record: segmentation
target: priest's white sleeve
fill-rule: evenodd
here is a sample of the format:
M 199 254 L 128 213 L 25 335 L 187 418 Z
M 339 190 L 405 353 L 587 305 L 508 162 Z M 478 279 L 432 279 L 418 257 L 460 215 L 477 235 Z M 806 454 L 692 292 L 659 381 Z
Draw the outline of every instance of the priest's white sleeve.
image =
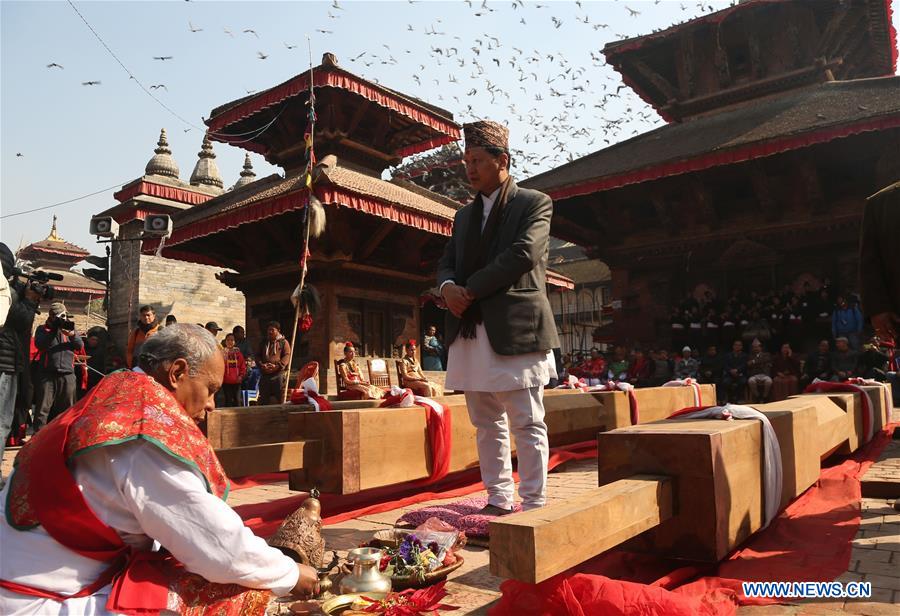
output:
M 205 482 L 198 473 L 151 444 L 142 441 L 126 445 L 127 453 L 118 457 L 113 466 L 119 490 L 144 533 L 156 540 L 189 570 L 215 583 L 235 583 L 253 589 L 269 589 L 279 596 L 288 594 L 298 581 L 299 571 L 294 561 L 253 534 L 234 511 L 221 499 L 207 492 Z

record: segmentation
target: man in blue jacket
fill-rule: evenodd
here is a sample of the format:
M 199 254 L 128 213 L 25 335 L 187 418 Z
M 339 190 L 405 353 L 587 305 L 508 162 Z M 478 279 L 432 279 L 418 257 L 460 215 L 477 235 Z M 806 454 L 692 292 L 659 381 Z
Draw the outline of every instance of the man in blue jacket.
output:
M 863 328 L 863 316 L 857 303 L 849 305 L 843 296 L 838 296 L 835 308 L 832 315 L 832 335 L 834 339 L 845 337 L 848 339 L 850 348 L 854 351 L 859 351 L 861 342 L 861 335 Z

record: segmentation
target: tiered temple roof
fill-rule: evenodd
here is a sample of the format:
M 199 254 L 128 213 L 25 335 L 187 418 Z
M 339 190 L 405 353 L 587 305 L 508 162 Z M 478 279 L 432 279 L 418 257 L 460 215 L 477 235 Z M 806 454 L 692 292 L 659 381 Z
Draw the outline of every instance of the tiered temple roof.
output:
M 900 126 L 900 76 L 857 80 L 826 82 L 777 97 L 703 116 L 688 122 L 672 123 L 591 154 L 529 179 L 524 185 L 546 192 L 556 199 L 578 196 L 660 178 L 753 159 L 865 132 Z
M 342 159 L 380 171 L 410 155 L 428 150 L 459 139 L 460 131 L 450 112 L 362 78 L 340 67 L 334 54 L 325 53 L 321 64 L 311 71 L 318 115 L 314 145 L 320 156 L 335 154 Z M 213 109 L 207 122 L 212 139 L 232 144 L 263 155 L 271 163 L 289 171 L 304 164 L 306 122 L 310 88 L 310 72 L 306 71 L 279 85 L 225 104 Z
M 36 263 L 53 265 L 67 269 L 82 260 L 91 253 L 87 250 L 66 241 L 58 234 L 57 225 L 57 218 L 54 214 L 51 230 L 47 238 L 24 247 L 18 252 L 19 258 Z
M 86 250 L 63 239 L 59 234 L 57 228 L 57 219 L 54 215 L 50 233 L 46 239 L 27 245 L 17 252 L 18 258 L 30 262 L 35 268 L 62 275 L 63 280 L 51 283 L 58 291 L 99 296 L 105 292 L 105 286 L 77 272 L 71 271 L 71 267 L 84 260 L 90 253 Z
M 313 85 L 318 116 L 314 138 L 315 150 L 320 161 L 313 174 L 312 193 L 326 206 L 332 206 L 339 211 L 355 211 L 435 237 L 450 235 L 457 203 L 405 180 L 382 181 L 382 170 L 406 156 L 459 139 L 461 131 L 448 112 L 363 79 L 339 67 L 333 54 L 325 54 L 322 64 L 313 70 Z M 252 181 L 176 215 L 173 236 L 167 240 L 162 254 L 197 262 L 238 268 L 226 251 L 218 251 L 216 235 L 291 212 L 298 214 L 307 206 L 308 193 L 305 156 L 310 76 L 308 71 L 280 85 L 213 109 L 207 122 L 210 138 L 262 153 L 268 161 L 286 168 L 285 177 L 277 174 Z M 282 220 L 281 228 L 295 224 L 293 218 Z M 145 250 L 155 249 L 156 242 L 146 242 Z M 248 138 L 252 128 L 266 127 Z
M 603 51 L 609 63 L 622 74 L 623 80 L 668 121 L 680 121 L 698 114 L 831 79 L 846 80 L 889 75 L 895 72 L 897 65 L 897 50 L 891 18 L 891 0 L 849 0 L 838 2 L 815 0 L 745 0 L 733 6 L 651 34 L 609 43 Z

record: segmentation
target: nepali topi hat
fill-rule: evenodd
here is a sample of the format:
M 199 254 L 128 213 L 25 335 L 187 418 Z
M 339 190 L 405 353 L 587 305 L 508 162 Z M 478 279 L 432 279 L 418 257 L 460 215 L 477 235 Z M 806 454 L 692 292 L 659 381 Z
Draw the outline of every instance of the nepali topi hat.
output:
M 497 148 L 508 152 L 509 142 L 509 129 L 505 126 L 499 123 L 488 120 L 482 120 L 462 125 L 463 129 L 466 148 L 474 147 L 493 148 Z

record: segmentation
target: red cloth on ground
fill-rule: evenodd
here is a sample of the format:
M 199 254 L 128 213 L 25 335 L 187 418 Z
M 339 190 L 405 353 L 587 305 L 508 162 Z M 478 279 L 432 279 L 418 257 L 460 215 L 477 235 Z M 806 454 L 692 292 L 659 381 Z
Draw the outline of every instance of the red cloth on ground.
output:
M 358 493 L 345 495 L 325 494 L 321 496 L 323 525 L 334 524 L 365 515 L 384 512 L 430 500 L 453 498 L 467 495 L 484 489 L 477 468 L 451 474 L 431 486 L 431 491 L 422 492 L 420 484 L 416 481 L 362 491 Z M 234 508 L 250 529 L 259 536 L 266 537 L 275 532 L 283 520 L 299 507 L 309 494 L 300 493 L 294 496 L 265 503 L 238 506 Z M 548 466 L 551 470 L 566 462 L 593 458 L 597 456 L 596 441 L 586 441 L 551 449 Z
M 501 584 L 502 600 L 488 613 L 492 616 L 583 615 L 601 614 L 686 616 L 697 614 L 734 614 L 738 605 L 779 603 L 778 599 L 749 599 L 742 594 L 742 581 L 831 581 L 846 571 L 850 561 L 852 542 L 859 528 L 860 479 L 889 442 L 896 424 L 890 424 L 862 449 L 833 466 L 822 470 L 818 483 L 794 501 L 764 530 L 753 535 L 724 561 L 716 565 L 685 566 L 683 561 L 668 560 L 648 554 L 635 554 L 614 550 L 536 585 L 509 580 Z
M 274 472 L 272 473 L 264 473 L 236 478 L 228 477 L 231 484 L 231 492 L 235 491 L 288 480 L 288 472 Z

